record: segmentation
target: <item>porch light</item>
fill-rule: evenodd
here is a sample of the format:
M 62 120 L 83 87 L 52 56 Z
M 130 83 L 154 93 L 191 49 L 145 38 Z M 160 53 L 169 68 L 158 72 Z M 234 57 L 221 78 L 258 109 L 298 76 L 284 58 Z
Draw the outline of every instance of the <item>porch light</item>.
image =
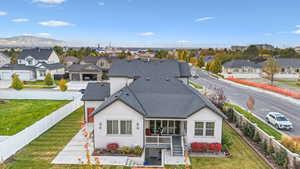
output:
M 137 121 L 136 125 L 136 129 L 139 130 L 139 123 Z
M 103 129 L 102 128 L 102 123 L 100 121 L 99 126 L 99 130 Z

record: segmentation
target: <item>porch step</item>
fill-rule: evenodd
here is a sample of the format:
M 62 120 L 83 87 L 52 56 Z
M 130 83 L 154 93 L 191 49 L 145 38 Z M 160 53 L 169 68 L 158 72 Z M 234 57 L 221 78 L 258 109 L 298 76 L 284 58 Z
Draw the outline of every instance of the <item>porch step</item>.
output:
M 183 151 L 182 142 L 181 136 L 172 136 L 172 145 L 173 149 L 172 147 L 173 156 L 181 156 L 183 155 Z

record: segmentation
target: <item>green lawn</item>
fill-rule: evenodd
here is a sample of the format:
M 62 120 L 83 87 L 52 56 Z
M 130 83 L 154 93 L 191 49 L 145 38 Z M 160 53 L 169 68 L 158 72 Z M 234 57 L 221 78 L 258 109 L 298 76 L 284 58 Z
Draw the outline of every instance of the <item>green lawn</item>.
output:
M 234 109 L 245 116 L 248 119 L 252 122 L 257 124 L 257 126 L 269 135 L 275 137 L 276 140 L 280 140 L 282 135 L 282 134 L 264 122 L 263 122 L 259 119 L 254 116 L 250 113 L 240 107 L 236 105 L 230 104 L 225 104 L 228 106 Z
M 300 88 L 300 82 L 294 81 L 275 81 L 282 84 L 285 84 L 291 86 Z
M 46 100 L 8 100 L 8 103 L 4 104 L 0 104 L 0 135 L 13 135 L 19 132 L 32 124 L 37 121 L 48 115 L 59 108 L 70 102 L 71 101 L 66 101 Z
M 71 168 L 74 169 L 78 169 L 82 166 L 76 165 L 54 165 L 50 163 L 56 156 L 80 129 L 80 120 L 82 119 L 83 107 L 74 112 L 38 138 L 16 154 L 11 160 L 12 161 L 6 163 L 8 169 L 67 169 Z M 240 138 L 238 134 L 227 125 L 224 125 L 224 132 L 227 132 L 232 138 L 233 144 L 230 150 L 233 156 L 230 158 L 192 158 L 192 168 L 195 169 L 270 169 L 260 157 Z M 104 169 L 129 169 L 129 167 L 115 166 L 105 166 Z M 165 166 L 168 168 L 183 168 L 180 166 Z
M 232 157 L 228 158 L 191 158 L 192 168 L 193 169 L 271 169 L 246 143 L 241 138 L 235 131 L 226 124 L 224 124 L 223 128 L 226 133 L 231 136 L 233 144 L 229 150 L 232 155 Z M 181 166 L 167 166 L 167 168 L 184 168 Z
M 203 89 L 203 86 L 197 84 L 191 81 L 188 82 L 193 86 L 198 89 Z

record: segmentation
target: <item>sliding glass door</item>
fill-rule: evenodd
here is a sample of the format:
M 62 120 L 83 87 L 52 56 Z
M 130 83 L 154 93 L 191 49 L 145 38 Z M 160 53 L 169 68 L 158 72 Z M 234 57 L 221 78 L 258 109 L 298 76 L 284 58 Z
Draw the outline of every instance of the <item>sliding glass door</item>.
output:
M 152 134 L 157 135 L 178 135 L 182 134 L 179 132 L 181 131 L 180 128 L 181 125 L 179 124 L 183 123 L 183 121 L 171 120 L 150 120 L 150 129 Z

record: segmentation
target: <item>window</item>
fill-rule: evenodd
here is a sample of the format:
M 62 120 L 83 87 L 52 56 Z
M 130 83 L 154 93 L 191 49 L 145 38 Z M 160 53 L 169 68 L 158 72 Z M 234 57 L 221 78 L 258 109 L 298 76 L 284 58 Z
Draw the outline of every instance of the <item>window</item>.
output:
M 119 134 L 119 131 L 118 120 L 108 120 L 107 123 L 107 134 Z
M 215 126 L 215 122 L 195 122 L 195 131 L 194 135 L 197 136 L 214 136 Z
M 120 134 L 125 134 L 129 135 L 132 134 L 132 121 L 130 120 L 121 120 L 120 123 Z
M 46 75 L 46 71 L 41 70 L 40 72 L 40 76 L 43 77 Z
M 215 124 L 214 122 L 207 122 L 206 125 L 206 133 L 205 131 L 206 135 L 207 136 L 214 136 L 214 132 Z
M 195 136 L 203 136 L 204 132 L 204 122 L 195 122 Z

